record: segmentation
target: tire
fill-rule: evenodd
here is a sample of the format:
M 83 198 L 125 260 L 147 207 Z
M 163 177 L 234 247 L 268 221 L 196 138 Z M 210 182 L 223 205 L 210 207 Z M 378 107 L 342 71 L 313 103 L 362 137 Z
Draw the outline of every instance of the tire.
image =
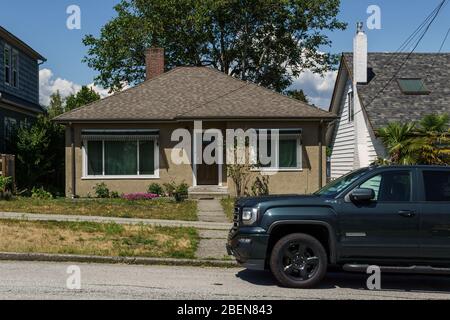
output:
M 306 234 L 297 233 L 291 234 L 279 240 L 275 245 L 272 251 L 270 259 L 270 267 L 274 276 L 282 286 L 292 288 L 310 288 L 319 284 L 326 274 L 328 265 L 327 253 L 321 243 L 315 238 Z

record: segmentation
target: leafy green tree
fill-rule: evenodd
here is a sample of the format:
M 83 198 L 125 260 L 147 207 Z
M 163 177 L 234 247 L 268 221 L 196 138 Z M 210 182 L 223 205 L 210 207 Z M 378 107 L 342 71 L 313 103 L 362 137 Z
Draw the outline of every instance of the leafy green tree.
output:
M 99 94 L 95 92 L 92 88 L 88 88 L 87 86 L 82 86 L 81 90 L 75 94 L 73 94 L 67 97 L 66 100 L 65 112 L 75 109 L 96 101 L 101 99 L 99 98 L 101 98 Z
M 309 104 L 309 101 L 305 94 L 303 90 L 288 90 L 290 91 L 286 91 L 286 95 L 297 100 L 304 102 Z
M 33 187 L 39 187 L 43 186 L 46 190 L 49 190 L 56 194 L 63 194 L 64 190 L 64 173 L 65 151 L 64 129 L 65 128 L 52 122 L 48 116 L 42 114 L 32 126 L 23 126 L 18 130 L 16 144 L 15 155 L 16 153 L 17 181 L 19 190 L 26 190 L 30 191 Z
M 341 0 L 133 0 L 122 0 L 115 8 L 117 15 L 101 29 L 100 36 L 87 35 L 83 40 L 88 49 L 88 54 L 84 60 L 92 68 L 99 72 L 96 82 L 106 88 L 115 91 L 122 89 L 124 83 L 135 84 L 145 80 L 145 49 L 151 47 L 164 47 L 166 54 L 167 70 L 179 65 L 210 66 L 232 76 L 251 81 L 282 93 L 306 67 L 319 75 L 330 69 L 338 61 L 337 56 L 322 52 L 323 47 L 330 46 L 331 42 L 327 35 L 329 31 L 344 30 L 347 25 L 337 19 Z
M 59 90 L 57 92 L 52 94 L 50 98 L 50 102 L 48 107 L 47 110 L 48 114 L 51 119 L 64 113 L 64 100 L 61 96 Z

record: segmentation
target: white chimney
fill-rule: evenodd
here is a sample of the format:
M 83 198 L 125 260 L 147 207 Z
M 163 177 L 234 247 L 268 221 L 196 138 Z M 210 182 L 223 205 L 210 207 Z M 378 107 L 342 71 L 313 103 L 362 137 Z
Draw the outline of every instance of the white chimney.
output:
M 353 59 L 353 63 L 354 81 L 357 83 L 367 83 L 368 78 L 367 74 L 368 64 L 367 62 L 368 58 L 368 43 L 367 36 L 363 30 L 363 22 L 358 22 L 357 25 L 357 33 L 354 38 Z

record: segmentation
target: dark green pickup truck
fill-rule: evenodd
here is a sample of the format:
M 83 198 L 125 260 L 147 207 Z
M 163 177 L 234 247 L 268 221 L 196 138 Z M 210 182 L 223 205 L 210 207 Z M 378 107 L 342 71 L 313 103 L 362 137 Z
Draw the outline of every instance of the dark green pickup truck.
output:
M 299 288 L 313 287 L 322 280 L 329 266 L 341 266 L 347 271 L 365 271 L 369 265 L 378 265 L 383 272 L 440 273 L 450 273 L 450 167 L 426 166 L 380 166 L 357 170 L 331 183 L 313 195 L 303 196 L 274 196 L 258 198 L 247 198 L 236 201 L 234 224 L 230 232 L 227 247 L 229 254 L 235 256 L 236 260 L 246 268 L 255 270 L 270 269 L 281 285 Z

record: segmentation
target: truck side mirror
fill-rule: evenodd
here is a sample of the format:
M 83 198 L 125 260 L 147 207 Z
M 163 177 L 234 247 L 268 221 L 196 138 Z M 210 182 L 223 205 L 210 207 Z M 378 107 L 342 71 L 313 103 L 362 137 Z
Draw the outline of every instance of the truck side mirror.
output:
M 350 200 L 355 202 L 359 202 L 368 201 L 375 199 L 376 195 L 375 196 L 375 192 L 373 189 L 365 188 L 359 188 L 354 190 L 353 190 L 350 195 Z

